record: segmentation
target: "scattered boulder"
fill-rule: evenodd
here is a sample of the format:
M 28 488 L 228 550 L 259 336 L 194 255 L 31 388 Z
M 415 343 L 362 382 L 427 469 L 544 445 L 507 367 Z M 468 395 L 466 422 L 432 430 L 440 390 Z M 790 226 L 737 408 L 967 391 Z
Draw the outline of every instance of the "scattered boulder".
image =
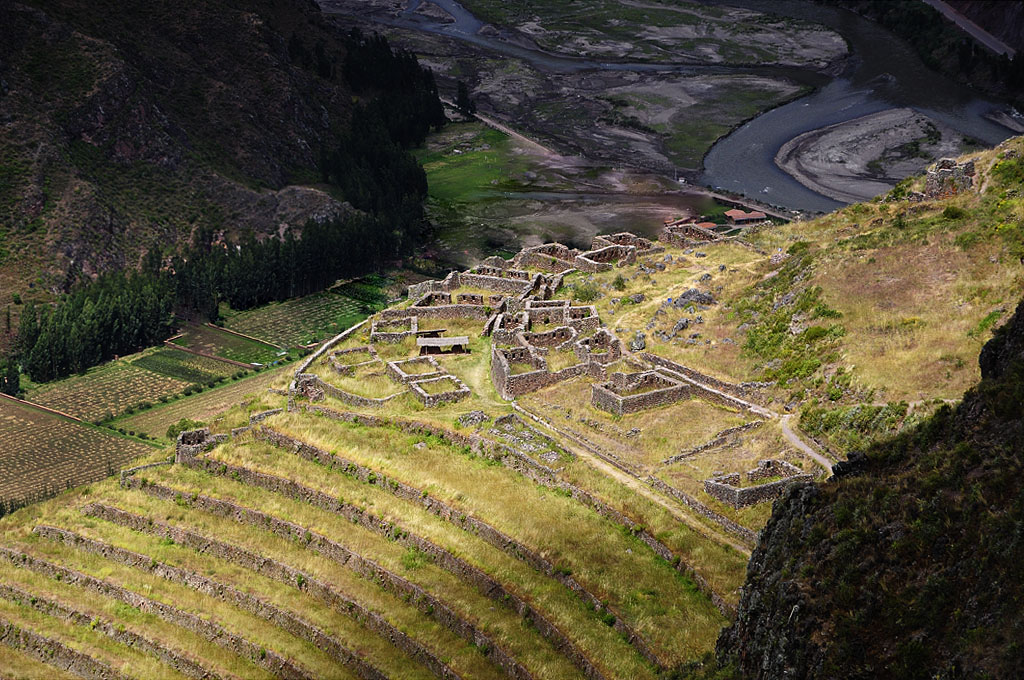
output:
M 463 414 L 458 419 L 459 424 L 466 427 L 475 427 L 488 420 L 487 414 L 479 410 L 476 410 Z
M 637 330 L 634 337 L 630 342 L 630 347 L 631 351 L 638 352 L 646 349 L 646 343 L 645 334 L 641 331 Z

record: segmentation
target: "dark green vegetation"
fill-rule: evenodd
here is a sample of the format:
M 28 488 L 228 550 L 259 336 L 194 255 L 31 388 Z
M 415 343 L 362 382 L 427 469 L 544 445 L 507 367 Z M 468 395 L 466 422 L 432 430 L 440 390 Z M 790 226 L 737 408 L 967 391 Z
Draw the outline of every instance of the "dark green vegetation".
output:
M 0 138 L 5 177 L 27 198 L 38 188 L 40 205 L 10 199 L 4 225 L 25 236 L 8 240 L 25 252 L 38 249 L 49 212 L 61 212 L 61 225 L 78 224 L 85 240 L 101 232 L 67 203 L 87 186 L 97 209 L 111 212 L 108 243 L 87 243 L 74 234 L 59 234 L 66 250 L 50 262 L 71 261 L 52 288 L 67 293 L 53 308 L 29 305 L 21 318 L 14 358 L 4 362 L 5 374 L 13 375 L 16 362 L 36 381 L 52 380 L 156 343 L 170 334 L 173 312 L 186 318 L 216 319 L 221 301 L 238 311 L 323 290 L 342 278 L 378 270 L 382 263 L 411 252 L 427 236 L 422 204 L 426 194 L 426 175 L 408 150 L 445 122 L 433 78 L 408 51 L 393 50 L 384 38 L 328 26 L 313 7 L 272 0 L 259 3 L 197 3 L 186 13 L 122 2 L 101 6 L 68 0 L 46 4 L 47 15 L 21 6 L 0 9 L 0 21 L 18 37 L 0 47 L 0 59 L 10 65 L 4 104 L 40 121 L 30 132 L 54 146 L 50 161 L 33 168 L 44 186 L 32 188 L 22 155 L 30 150 L 16 129 Z M 270 236 L 245 215 L 269 202 L 290 216 L 269 219 Z M 323 184 L 269 199 L 263 189 L 317 178 Z M 109 267 L 131 271 L 145 249 L 141 273 L 108 274 L 95 281 L 86 275 Z M 220 184 L 218 198 L 183 180 L 182 174 Z M 251 29 L 252 19 L 261 26 L 256 35 L 236 35 L 236 21 Z M 70 26 L 79 31 L 68 38 L 53 38 Z M 277 230 L 283 220 L 302 230 Z M 51 118 L 36 115 L 41 108 L 51 109 Z M 17 261 L 5 269 L 16 279 Z M 230 211 L 215 203 L 231 198 Z M 119 77 L 107 76 L 115 62 Z M 9 378 L 3 389 L 17 391 Z

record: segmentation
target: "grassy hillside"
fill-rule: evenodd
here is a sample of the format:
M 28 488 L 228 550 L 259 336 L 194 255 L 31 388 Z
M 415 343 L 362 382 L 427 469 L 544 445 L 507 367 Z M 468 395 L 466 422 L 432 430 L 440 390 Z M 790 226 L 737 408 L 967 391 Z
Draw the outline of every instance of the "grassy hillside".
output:
M 1024 302 L 983 348 L 979 357 L 982 379 L 955 408 L 945 406 L 918 427 L 868 448 L 865 455 L 845 464 L 831 483 L 799 488 L 777 504 L 752 558 L 737 623 L 720 638 L 718 662 L 708 664 L 706 677 L 773 678 L 783 673 L 792 677 L 897 678 L 971 677 L 976 678 L 1016 678 L 1023 672 L 1020 562 L 1023 557 L 1019 536 L 1023 512 L 1018 474 L 1022 464 L 1024 373 L 1024 307 Z

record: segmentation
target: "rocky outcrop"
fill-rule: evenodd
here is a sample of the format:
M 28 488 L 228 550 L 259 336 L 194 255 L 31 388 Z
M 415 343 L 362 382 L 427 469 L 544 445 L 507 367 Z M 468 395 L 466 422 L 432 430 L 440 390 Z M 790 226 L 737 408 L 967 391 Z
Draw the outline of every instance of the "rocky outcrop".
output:
M 718 642 L 718 662 L 732 667 L 742 678 L 936 678 L 1021 677 L 1024 671 L 1020 642 L 1024 637 L 1024 583 L 1019 577 L 1024 551 L 1020 474 L 1024 461 L 1024 309 L 1024 303 L 981 352 L 982 381 L 954 409 L 946 405 L 916 430 L 870 447 L 843 473 L 822 484 L 794 484 L 777 502 L 751 559 L 737 619 Z

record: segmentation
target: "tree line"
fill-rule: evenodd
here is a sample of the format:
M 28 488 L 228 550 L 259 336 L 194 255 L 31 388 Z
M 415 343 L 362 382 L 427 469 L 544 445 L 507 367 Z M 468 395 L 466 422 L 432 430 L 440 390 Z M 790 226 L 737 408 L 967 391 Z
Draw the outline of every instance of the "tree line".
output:
M 258 239 L 251 234 L 234 243 L 215 239 L 210 231 L 196 234 L 191 243 L 172 254 L 155 249 L 146 254 L 139 271 L 108 273 L 96 279 L 79 282 L 54 305 L 28 305 L 22 315 L 13 353 L 0 362 L 0 391 L 18 393 L 18 366 L 36 382 L 57 379 L 160 342 L 173 331 L 175 315 L 216 320 L 220 301 L 240 310 L 323 290 L 339 279 L 378 270 L 384 262 L 408 254 L 428 235 L 422 207 L 428 189 L 425 173 L 408 149 L 422 144 L 427 134 L 447 122 L 432 73 L 418 64 L 412 53 L 391 48 L 384 36 L 366 36 L 354 29 L 344 40 L 345 55 L 330 55 L 321 43 L 310 49 L 295 35 L 287 45 L 292 61 L 326 79 L 342 78 L 360 100 L 352 109 L 348 127 L 321 151 L 319 169 L 322 181 L 333 185 L 356 210 L 334 220 L 307 223 L 298 235 L 292 232 Z

